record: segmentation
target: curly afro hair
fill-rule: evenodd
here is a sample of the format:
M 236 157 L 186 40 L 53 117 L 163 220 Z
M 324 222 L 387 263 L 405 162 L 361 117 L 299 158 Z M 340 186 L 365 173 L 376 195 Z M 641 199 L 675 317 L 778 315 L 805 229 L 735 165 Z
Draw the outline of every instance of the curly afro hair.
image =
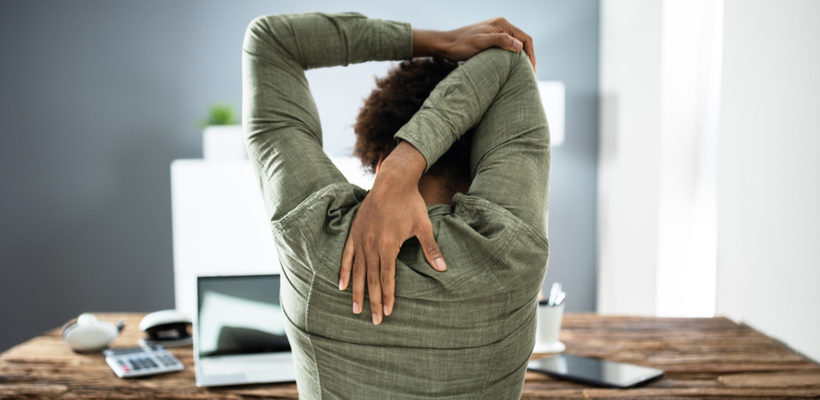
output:
M 365 101 L 358 116 L 354 129 L 357 139 L 353 154 L 360 159 L 364 168 L 373 174 L 380 157 L 387 157 L 399 143 L 393 137 L 402 126 L 406 124 L 419 109 L 435 87 L 441 81 L 452 71 L 458 67 L 458 63 L 439 58 L 416 58 L 402 62 L 389 70 L 386 77 L 376 79 L 376 87 Z M 469 183 L 471 179 L 469 164 L 472 132 L 468 131 L 428 170 L 427 174 L 443 177 L 446 186 L 453 188 L 463 183 Z

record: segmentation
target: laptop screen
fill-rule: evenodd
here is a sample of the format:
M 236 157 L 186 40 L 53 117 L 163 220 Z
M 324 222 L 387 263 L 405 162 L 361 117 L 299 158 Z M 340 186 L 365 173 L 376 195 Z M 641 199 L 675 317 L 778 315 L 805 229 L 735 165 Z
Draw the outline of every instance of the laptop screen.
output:
M 198 277 L 198 312 L 197 328 L 199 357 L 291 351 L 284 329 L 283 315 L 280 303 L 280 275 L 254 275 L 243 276 Z

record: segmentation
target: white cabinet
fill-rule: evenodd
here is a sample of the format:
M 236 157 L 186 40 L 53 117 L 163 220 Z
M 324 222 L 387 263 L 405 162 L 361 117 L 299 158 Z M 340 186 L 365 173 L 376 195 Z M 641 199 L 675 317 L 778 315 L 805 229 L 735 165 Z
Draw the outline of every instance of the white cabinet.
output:
M 175 296 L 176 309 L 193 318 L 195 309 L 195 277 L 199 275 L 230 275 L 270 273 L 279 271 L 279 262 L 260 192 L 254 173 L 248 160 L 225 161 L 217 160 L 191 159 L 174 161 L 171 166 Z M 349 181 L 368 190 L 372 184 L 372 178 L 363 176 L 357 159 L 342 157 L 332 159 Z

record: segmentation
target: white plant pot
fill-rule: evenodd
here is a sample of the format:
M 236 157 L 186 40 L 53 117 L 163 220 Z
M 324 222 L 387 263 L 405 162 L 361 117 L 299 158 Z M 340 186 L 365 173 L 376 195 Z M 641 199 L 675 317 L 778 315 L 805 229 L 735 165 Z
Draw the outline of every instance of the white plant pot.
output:
M 208 126 L 204 129 L 203 136 L 203 159 L 210 160 L 231 161 L 248 159 L 247 151 L 245 145 L 243 130 L 241 125 L 223 125 L 219 126 Z

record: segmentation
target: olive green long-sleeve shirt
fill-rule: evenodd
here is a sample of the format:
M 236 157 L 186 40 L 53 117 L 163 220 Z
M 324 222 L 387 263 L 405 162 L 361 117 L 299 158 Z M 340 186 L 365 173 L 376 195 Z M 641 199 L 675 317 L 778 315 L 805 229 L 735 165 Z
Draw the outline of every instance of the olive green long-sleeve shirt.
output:
M 368 191 L 348 183 L 323 152 L 321 125 L 303 70 L 379 60 L 399 60 L 412 58 L 413 38 L 410 24 L 369 19 L 359 14 L 315 14 L 262 16 L 249 25 L 243 47 L 243 120 L 246 142 L 261 188 L 283 272 L 281 298 L 297 370 L 297 384 L 301 398 L 400 399 L 429 398 L 466 399 L 518 399 L 534 342 L 536 297 L 546 272 L 548 241 L 545 233 L 550 161 L 549 134 L 534 75 L 524 51 L 515 53 L 495 48 L 481 52 L 454 70 L 436 87 L 417 114 L 394 136 L 415 146 L 431 166 L 467 129 L 474 128 L 470 166 L 474 180 L 467 194 L 456 194 L 451 205 L 428 206 L 435 237 L 449 268 L 441 274 L 429 266 L 417 241 L 411 240 L 404 244 L 396 262 L 395 309 L 380 325 L 373 325 L 367 298 L 361 315 L 351 313 L 351 290 L 338 290 L 341 255 L 353 219 Z

